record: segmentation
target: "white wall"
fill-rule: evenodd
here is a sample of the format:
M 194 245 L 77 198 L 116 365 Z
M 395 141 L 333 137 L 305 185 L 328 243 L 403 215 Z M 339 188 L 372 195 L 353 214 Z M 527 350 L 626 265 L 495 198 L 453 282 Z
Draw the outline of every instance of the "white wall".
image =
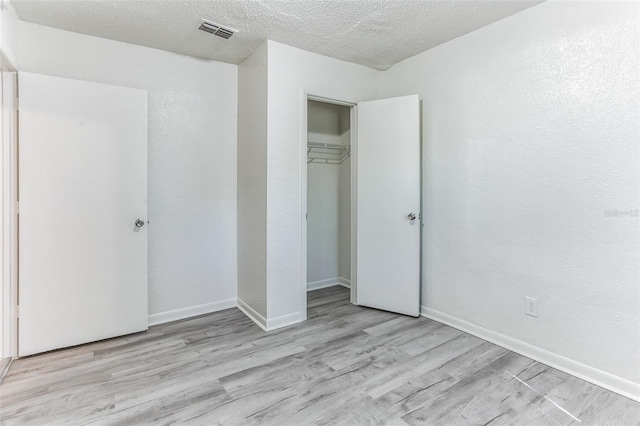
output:
M 18 66 L 20 70 L 137 88 L 148 90 L 149 146 L 149 314 L 171 313 L 160 317 L 167 319 L 195 306 L 204 305 L 203 309 L 235 303 L 237 278 L 236 253 L 236 139 L 237 66 L 198 59 L 152 49 L 20 22 Z
M 351 165 L 352 157 L 348 157 L 339 167 L 338 208 L 338 238 L 339 254 L 338 277 L 342 278 L 350 282 L 351 278 L 351 179 Z
M 19 30 L 18 31 L 19 21 L 15 13 L 10 4 L 3 4 L 0 7 L 0 47 L 8 60 L 10 61 L 14 67 L 17 65 Z
M 238 66 L 238 171 L 238 298 L 261 316 L 267 317 L 266 257 L 267 149 L 267 44 L 266 42 Z
M 379 72 L 371 69 L 294 48 L 268 40 L 268 137 L 267 160 L 267 297 L 269 318 L 279 325 L 290 321 L 294 322 L 301 316 L 302 294 L 301 276 L 302 264 L 301 234 L 302 204 L 302 171 L 305 166 L 303 153 L 306 148 L 303 143 L 301 114 L 302 110 L 301 87 L 310 94 L 347 101 L 360 101 L 377 97 Z
M 308 140 L 314 142 L 336 144 L 350 144 L 350 107 L 310 100 L 307 104 L 308 106 Z
M 419 92 L 423 101 L 424 164 L 423 205 L 425 216 L 422 301 L 428 312 L 468 322 L 569 359 L 568 365 L 602 378 L 612 387 L 633 392 L 640 380 L 639 205 L 639 107 L 640 19 L 638 2 L 546 2 L 399 63 L 382 75 L 382 93 L 388 97 Z M 539 319 L 523 315 L 524 296 L 538 298 Z M 616 209 L 625 213 L 611 218 Z
M 338 201 L 339 181 L 339 165 L 315 163 L 309 163 L 308 167 L 307 184 L 307 210 L 308 214 L 307 227 L 307 282 L 309 283 L 338 278 L 340 257 L 338 242 L 339 232 L 339 205 Z

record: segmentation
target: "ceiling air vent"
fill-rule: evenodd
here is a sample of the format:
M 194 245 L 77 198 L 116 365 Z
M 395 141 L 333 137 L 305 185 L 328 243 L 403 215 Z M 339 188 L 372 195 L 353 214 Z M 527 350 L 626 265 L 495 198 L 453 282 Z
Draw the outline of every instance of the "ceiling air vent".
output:
M 204 19 L 199 29 L 206 32 L 220 37 L 226 39 L 228 39 L 232 36 L 238 31 L 234 29 L 224 27 L 220 25 Z

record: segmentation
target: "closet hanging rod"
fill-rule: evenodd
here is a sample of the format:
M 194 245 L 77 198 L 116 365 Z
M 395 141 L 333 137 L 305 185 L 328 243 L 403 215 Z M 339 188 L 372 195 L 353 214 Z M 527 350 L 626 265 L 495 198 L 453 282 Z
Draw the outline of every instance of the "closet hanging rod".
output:
M 309 141 L 307 145 L 307 157 L 308 155 L 307 163 L 334 164 L 342 164 L 350 154 L 350 146 L 348 145 L 327 143 L 315 142 Z
M 307 160 L 307 164 L 313 163 L 326 164 L 340 165 L 341 164 L 348 158 L 348 155 L 340 159 L 329 159 L 311 158 Z
M 308 147 L 313 148 L 317 148 L 336 149 L 343 150 L 349 148 L 349 145 L 339 144 L 326 143 L 314 142 L 309 141 L 307 144 Z

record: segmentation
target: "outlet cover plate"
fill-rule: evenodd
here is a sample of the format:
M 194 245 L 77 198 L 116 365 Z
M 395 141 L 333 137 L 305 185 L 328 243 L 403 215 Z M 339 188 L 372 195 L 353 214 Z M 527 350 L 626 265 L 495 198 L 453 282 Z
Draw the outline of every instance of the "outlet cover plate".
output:
M 530 316 L 537 317 L 538 317 L 538 310 L 537 299 L 530 297 L 525 297 L 525 311 L 524 309 L 525 314 Z

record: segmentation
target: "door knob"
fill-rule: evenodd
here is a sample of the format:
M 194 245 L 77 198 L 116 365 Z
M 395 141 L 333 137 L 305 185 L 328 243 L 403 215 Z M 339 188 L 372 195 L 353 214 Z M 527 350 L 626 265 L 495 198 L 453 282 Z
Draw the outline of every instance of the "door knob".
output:
M 140 219 L 137 219 L 135 222 L 135 226 L 139 228 L 143 227 L 144 225 L 144 221 Z
M 415 213 L 412 213 L 408 214 L 407 218 L 411 221 L 415 220 L 416 219 L 416 215 Z

